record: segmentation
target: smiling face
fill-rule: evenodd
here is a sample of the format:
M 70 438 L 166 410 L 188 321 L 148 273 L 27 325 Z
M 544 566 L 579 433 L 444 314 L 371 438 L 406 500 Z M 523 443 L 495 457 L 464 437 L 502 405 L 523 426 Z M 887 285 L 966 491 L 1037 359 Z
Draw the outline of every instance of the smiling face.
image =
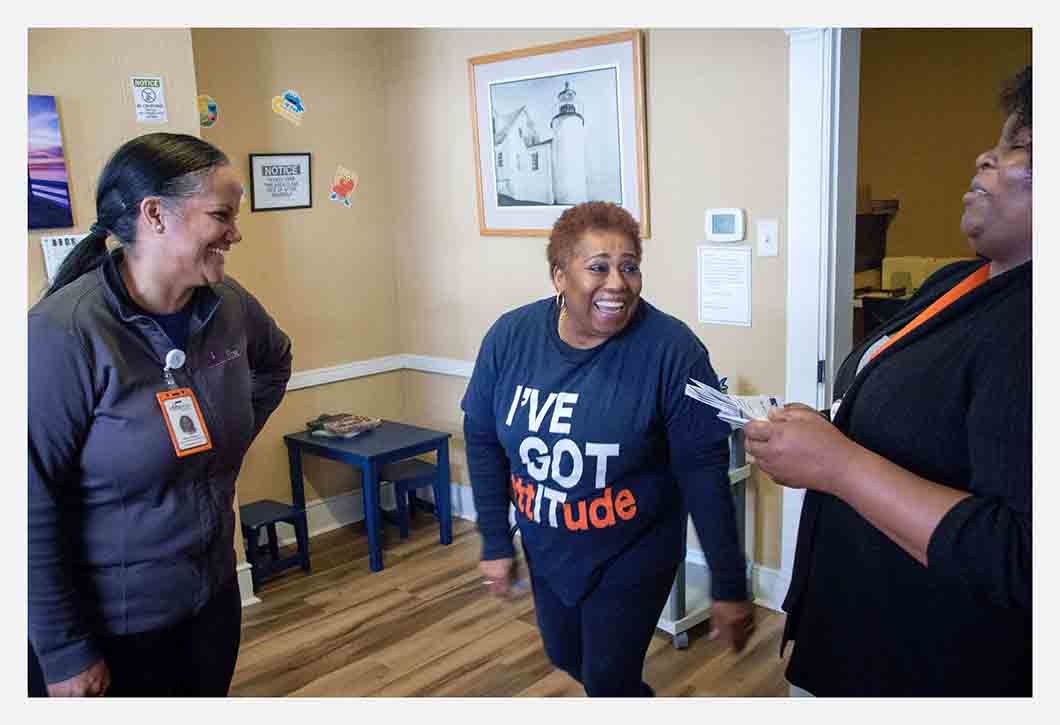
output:
M 999 142 L 995 147 L 984 152 L 976 159 L 976 173 L 972 180 L 969 192 L 963 196 L 964 210 L 961 220 L 961 229 L 976 252 L 992 260 L 998 271 L 1004 271 L 1027 261 L 1031 256 L 1032 218 L 1032 130 L 1026 127 L 1017 128 L 1017 119 L 1014 114 L 1005 122 Z
M 204 178 L 201 190 L 172 208 L 166 208 L 161 211 L 161 219 L 164 231 L 160 235 L 159 244 L 154 245 L 157 251 L 164 259 L 164 266 L 173 283 L 190 287 L 219 283 L 224 279 L 225 256 L 233 245 L 242 239 L 236 223 L 243 192 L 239 175 L 229 166 L 220 166 Z
M 560 323 L 560 337 L 571 346 L 585 349 L 597 346 L 626 327 L 632 317 L 638 303 L 642 285 L 639 257 L 636 253 L 634 243 L 620 232 L 588 230 L 578 241 L 565 265 L 552 271 L 555 288 L 564 296 L 567 314 Z

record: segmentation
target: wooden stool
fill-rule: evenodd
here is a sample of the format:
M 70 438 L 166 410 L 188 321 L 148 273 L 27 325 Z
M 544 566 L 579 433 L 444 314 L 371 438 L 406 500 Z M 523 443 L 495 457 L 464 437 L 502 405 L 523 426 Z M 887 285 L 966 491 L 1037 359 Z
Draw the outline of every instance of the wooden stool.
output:
M 246 558 L 250 564 L 254 591 L 258 590 L 264 579 L 299 564 L 305 573 L 310 572 L 310 563 L 307 520 L 305 510 L 273 500 L 266 499 L 240 506 L 240 522 L 244 539 Z M 297 554 L 280 559 L 276 523 L 289 523 L 294 527 L 297 541 Z M 259 545 L 260 533 L 263 526 L 267 530 L 268 545 Z
M 412 458 L 382 466 L 380 474 L 380 481 L 391 481 L 394 485 L 397 509 L 396 516 L 390 511 L 382 510 L 384 521 L 398 526 L 400 537 L 405 540 L 408 536 L 410 520 L 417 508 L 430 513 L 438 518 L 437 506 L 416 496 L 416 489 L 431 487 L 434 495 L 434 501 L 439 501 L 441 496 L 450 496 L 448 486 L 443 487 L 439 480 L 437 467 L 417 458 Z

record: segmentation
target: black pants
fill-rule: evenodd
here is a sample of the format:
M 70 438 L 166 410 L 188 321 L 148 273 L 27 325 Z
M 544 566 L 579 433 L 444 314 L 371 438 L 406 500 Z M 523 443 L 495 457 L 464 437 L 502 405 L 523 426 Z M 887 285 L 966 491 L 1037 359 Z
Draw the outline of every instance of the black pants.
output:
M 605 572 L 598 586 L 577 605 L 572 607 L 565 605 L 543 579 L 534 575 L 530 565 L 537 621 L 547 655 L 553 664 L 581 683 L 589 697 L 654 696 L 654 690 L 642 680 L 645 655 L 676 575 L 676 564 L 643 571 L 643 575 L 635 586 L 612 584 Z
M 214 596 L 198 614 L 169 628 L 130 635 L 97 637 L 96 642 L 111 673 L 111 684 L 106 696 L 149 696 L 168 697 L 189 696 L 226 697 L 234 673 L 241 633 L 241 601 L 237 581 L 233 579 L 232 583 Z M 30 646 L 30 696 L 47 696 L 39 664 Z

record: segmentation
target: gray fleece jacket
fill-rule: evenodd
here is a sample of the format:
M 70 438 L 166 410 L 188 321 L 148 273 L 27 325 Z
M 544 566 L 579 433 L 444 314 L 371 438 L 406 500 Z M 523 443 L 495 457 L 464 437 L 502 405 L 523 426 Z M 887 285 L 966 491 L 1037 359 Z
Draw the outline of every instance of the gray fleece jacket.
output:
M 247 449 L 283 396 L 291 373 L 291 342 L 252 295 L 230 278 L 216 285 L 197 288 L 192 298 L 185 366 L 174 373 L 176 386 L 193 389 L 212 441 L 212 450 L 177 458 L 155 394 L 167 389 L 162 373 L 165 355 L 174 346 L 160 326 L 131 302 L 118 272 L 119 250 L 98 267 L 32 307 L 28 320 L 29 635 L 48 683 L 62 681 L 84 670 L 101 656 L 94 638 L 100 635 L 123 635 L 167 627 L 198 612 L 235 574 L 233 497 L 236 478 Z

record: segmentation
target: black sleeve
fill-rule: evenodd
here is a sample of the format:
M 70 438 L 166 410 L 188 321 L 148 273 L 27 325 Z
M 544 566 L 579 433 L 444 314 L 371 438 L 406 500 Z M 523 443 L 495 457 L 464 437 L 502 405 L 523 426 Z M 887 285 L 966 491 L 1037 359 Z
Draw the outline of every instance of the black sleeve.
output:
M 977 382 L 968 413 L 968 442 L 972 472 L 969 488 L 972 492 L 989 491 L 991 495 L 974 495 L 961 501 L 945 514 L 930 539 L 927 553 L 929 569 L 942 575 L 958 577 L 975 593 L 998 607 L 1030 609 L 1032 584 L 1032 480 L 1031 476 L 1032 414 L 1030 335 L 1029 330 L 1007 349 L 998 349 L 993 356 L 994 362 Z
M 246 305 L 248 359 L 252 380 L 252 406 L 254 413 L 254 437 L 260 432 L 269 417 L 283 399 L 292 371 L 291 341 L 253 295 L 244 291 Z
M 30 314 L 28 328 L 28 410 L 28 596 L 29 636 L 48 683 L 60 682 L 82 672 L 102 657 L 78 608 L 78 597 L 73 586 L 68 546 L 69 524 L 64 523 L 64 516 L 77 492 L 80 453 L 92 421 L 95 400 L 91 366 L 79 341 L 59 324 Z
M 672 466 L 710 569 L 711 597 L 719 601 L 738 601 L 747 599 L 746 564 L 738 529 L 728 473 L 729 461 L 728 438 L 731 428 L 718 418 L 715 410 L 684 394 L 689 376 L 714 387 L 718 385 L 717 377 L 710 364 L 707 352 L 701 347 L 692 365 L 681 368 L 686 372 L 667 381 L 665 420 Z

